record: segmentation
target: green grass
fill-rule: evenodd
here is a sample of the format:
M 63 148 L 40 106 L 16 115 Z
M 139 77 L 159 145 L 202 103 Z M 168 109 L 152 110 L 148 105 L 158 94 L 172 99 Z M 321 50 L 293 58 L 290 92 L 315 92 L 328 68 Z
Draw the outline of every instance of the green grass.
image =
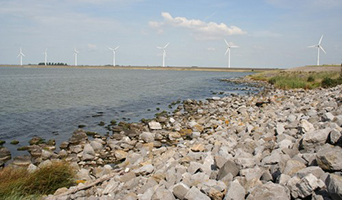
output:
M 267 72 L 251 75 L 251 79 L 258 80 L 266 81 L 273 85 L 277 88 L 284 89 L 293 89 L 297 88 L 312 89 L 320 87 L 332 87 L 342 83 L 342 76 L 340 73 L 332 72 L 300 72 L 280 71 L 272 72 Z
M 75 174 L 73 169 L 70 166 L 70 165 L 64 162 L 52 162 L 54 163 L 50 166 L 42 168 L 33 173 L 28 173 L 26 169 L 22 168 L 6 167 L 0 171 L 0 196 L 3 199 L 36 199 L 40 196 L 46 194 L 53 194 L 58 188 L 65 187 L 69 187 L 75 184 L 74 179 Z

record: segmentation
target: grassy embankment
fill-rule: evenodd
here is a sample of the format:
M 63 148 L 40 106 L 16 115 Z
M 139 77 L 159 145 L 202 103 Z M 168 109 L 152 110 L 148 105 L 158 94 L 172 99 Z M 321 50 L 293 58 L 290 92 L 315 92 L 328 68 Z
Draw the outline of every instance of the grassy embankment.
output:
M 264 72 L 255 74 L 250 76 L 251 79 L 265 81 L 273 85 L 277 88 L 284 89 L 293 89 L 297 88 L 312 89 L 321 87 L 325 88 L 332 87 L 342 84 L 342 66 L 340 72 L 336 71 L 287 71 L 283 70 L 273 71 Z
M 6 167 L 0 170 L 0 195 L 1 199 L 40 199 L 41 196 L 45 194 L 53 194 L 58 188 L 65 187 L 69 187 L 75 184 L 74 178 L 75 174 L 73 169 L 67 163 L 63 162 L 53 162 L 52 166 L 43 167 L 30 174 L 26 168 L 22 168 Z

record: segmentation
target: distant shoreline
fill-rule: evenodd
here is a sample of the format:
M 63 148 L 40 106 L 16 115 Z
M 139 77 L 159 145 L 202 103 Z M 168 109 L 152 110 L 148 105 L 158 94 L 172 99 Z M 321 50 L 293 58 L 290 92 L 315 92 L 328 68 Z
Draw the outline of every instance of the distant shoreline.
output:
M 49 66 L 41 65 L 0 65 L 0 67 L 4 67 L 23 68 L 63 68 L 84 69 L 120 69 L 151 70 L 159 70 L 180 71 L 197 71 L 228 72 L 256 72 L 269 71 L 280 70 L 282 69 L 274 68 L 221 68 L 199 67 L 168 67 L 146 66 L 114 66 L 116 67 L 110 66 L 69 66 L 47 65 Z

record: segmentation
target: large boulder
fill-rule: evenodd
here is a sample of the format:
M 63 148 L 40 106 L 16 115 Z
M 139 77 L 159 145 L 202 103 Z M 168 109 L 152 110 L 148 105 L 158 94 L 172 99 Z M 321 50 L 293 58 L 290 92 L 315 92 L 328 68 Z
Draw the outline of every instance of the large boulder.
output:
M 196 187 L 192 187 L 187 193 L 185 196 L 185 199 L 190 200 L 210 200 L 210 198 L 203 193 L 197 188 Z
M 75 131 L 72 136 L 69 140 L 69 144 L 74 145 L 81 144 L 85 143 L 88 139 L 88 137 L 86 133 L 81 129 L 79 129 Z
M 190 189 L 191 188 L 182 182 L 178 183 L 173 187 L 173 193 L 176 198 L 177 196 L 177 198 L 182 200 L 185 199 L 185 196 Z
M 338 175 L 332 174 L 331 174 L 327 177 L 326 182 L 327 190 L 329 194 L 333 200 L 338 200 L 342 199 L 342 177 Z
M 317 152 L 316 156 L 317 158 L 316 159 L 318 164 L 323 170 L 330 171 L 335 171 L 342 170 L 342 148 L 338 146 L 332 146 L 327 144 L 321 149 Z
M 325 185 L 323 181 L 319 179 L 315 178 L 317 177 L 312 174 L 310 174 L 300 179 L 299 177 L 295 176 L 290 179 L 287 183 L 287 185 L 291 192 L 292 197 L 295 198 L 299 198 L 297 197 L 304 198 L 305 198 L 309 196 L 317 189 L 323 188 Z
M 327 129 L 322 129 L 314 131 L 309 132 L 304 135 L 302 140 L 301 141 L 301 149 L 303 149 L 307 151 L 309 151 L 313 149 L 315 149 L 315 147 L 324 145 L 326 142 L 328 138 L 329 134 L 331 130 L 330 128 L 325 128 Z
M 240 170 L 239 168 L 233 161 L 229 160 L 228 160 L 219 171 L 218 174 L 217 179 L 220 180 L 226 176 L 226 175 L 230 173 L 234 177 L 238 174 Z
M 139 137 L 140 137 L 140 140 L 141 138 L 144 142 L 149 143 L 154 141 L 155 134 L 150 132 L 144 132 L 142 133 L 141 133 Z
M 160 123 L 155 121 L 152 121 L 148 123 L 149 128 L 152 130 L 161 130 L 162 128 L 161 124 Z
M 289 200 L 290 198 L 290 196 L 287 191 L 286 188 L 278 184 L 275 184 L 271 182 L 268 182 L 265 184 L 254 188 L 249 195 L 248 194 L 247 200 L 255 200 L 259 199 L 266 200 L 275 200 L 273 199 L 282 200 Z
M 93 148 L 90 144 L 86 144 L 83 150 L 83 155 L 82 159 L 85 161 L 89 160 L 93 160 L 95 157 L 95 152 Z
M 228 186 L 227 192 L 225 196 L 224 200 L 237 200 L 244 199 L 245 197 L 246 192 L 245 190 L 237 180 L 233 180 L 235 181 L 230 182 Z

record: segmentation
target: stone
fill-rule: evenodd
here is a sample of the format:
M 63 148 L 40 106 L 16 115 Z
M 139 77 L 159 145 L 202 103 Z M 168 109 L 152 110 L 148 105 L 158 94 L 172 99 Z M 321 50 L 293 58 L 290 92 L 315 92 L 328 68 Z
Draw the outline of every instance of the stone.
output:
M 15 165 L 20 166 L 25 166 L 25 167 L 30 165 L 31 163 L 31 157 L 27 155 L 22 155 L 24 156 L 17 156 L 14 158 L 12 163 Z
M 161 124 L 160 123 L 155 121 L 152 121 L 148 123 L 149 128 L 152 130 L 161 130 L 162 128 Z
M 323 181 L 319 179 L 317 179 L 314 175 L 310 174 L 309 174 L 298 181 L 298 179 L 294 182 L 297 184 L 293 185 L 294 184 L 290 185 L 289 183 L 289 187 L 291 191 L 291 195 L 295 198 L 299 197 L 301 198 L 305 198 L 312 194 L 315 190 L 319 188 L 323 188 L 325 185 Z
M 37 166 L 31 163 L 32 164 L 29 164 L 28 168 L 27 166 L 27 170 L 29 173 L 33 173 L 39 168 Z
M 234 177 L 238 174 L 240 170 L 239 168 L 233 161 L 229 160 L 228 160 L 219 171 L 217 178 L 217 180 L 221 180 L 223 178 L 228 174 L 230 173 Z
M 341 137 L 341 133 L 336 129 L 334 129 L 330 132 L 329 137 L 329 142 L 330 144 L 334 144 L 338 143 Z
M 337 171 L 342 170 L 342 148 L 338 146 L 325 145 L 324 147 L 317 152 L 316 157 L 317 162 L 319 166 L 320 167 L 324 170 L 329 171 Z
M 180 138 L 181 138 L 181 134 L 178 132 L 171 132 L 168 134 L 168 138 L 172 141 L 176 140 Z
M 285 130 L 284 126 L 286 126 L 282 123 L 278 123 L 276 127 L 276 132 L 278 135 L 282 135 L 283 134 Z
M 282 200 L 287 200 L 291 199 L 289 195 L 286 190 L 286 188 L 278 184 L 275 184 L 271 182 L 267 182 L 267 183 L 257 187 L 255 187 L 247 197 L 247 200 L 255 200 L 259 199 L 266 200 L 275 200 L 273 199 Z
M 31 145 L 28 150 L 31 156 L 34 157 L 40 157 L 42 154 L 42 147 L 41 147 L 37 145 Z
M 32 145 L 38 145 L 44 142 L 44 139 L 40 138 L 42 137 L 34 136 L 30 141 L 29 139 L 29 144 Z
M 149 143 L 154 141 L 155 134 L 154 134 L 150 132 L 144 132 L 139 135 L 140 139 L 142 139 L 145 143 Z
M 149 164 L 145 165 L 133 171 L 136 173 L 136 174 L 141 175 L 151 174 L 154 170 L 154 168 L 152 164 Z
M 203 165 L 197 162 L 192 161 L 191 163 L 190 161 L 190 164 L 187 170 L 190 174 L 194 174 L 195 173 L 200 169 L 201 169 L 202 166 Z
M 103 148 L 102 142 L 101 144 L 99 141 L 93 140 L 95 141 L 91 141 L 90 144 L 92 148 L 93 148 L 95 152 L 100 152 Z
M 191 187 L 191 188 L 187 193 L 185 196 L 185 199 L 190 200 L 210 200 L 210 198 L 203 193 L 197 188 L 195 187 Z
M 238 200 L 245 199 L 246 192 L 245 190 L 237 180 L 233 180 L 235 181 L 230 182 L 228 186 L 227 192 L 225 196 L 224 200 Z
M 6 147 L 2 147 L 2 149 L 0 146 L 0 161 L 6 161 L 11 159 L 11 153 Z
M 185 196 L 190 189 L 190 187 L 182 182 L 179 183 L 178 183 L 173 187 L 172 191 L 175 197 L 176 197 L 181 200 L 185 199 Z
M 43 168 L 52 166 L 53 162 L 52 164 L 52 161 L 48 160 L 46 160 L 42 162 L 38 165 L 38 168 Z
M 128 153 L 120 149 L 116 150 L 114 150 L 114 155 L 117 160 L 127 159 L 126 158 Z
M 204 144 L 200 143 L 196 143 L 198 144 L 194 144 L 191 148 L 192 151 L 197 152 L 201 152 L 205 151 L 205 147 Z
M 160 199 L 167 200 L 176 200 L 176 199 L 173 194 L 169 190 L 162 188 L 159 187 L 154 193 L 152 197 L 152 200 L 162 200 Z
M 134 193 L 132 192 L 130 193 L 126 195 L 125 195 L 123 199 L 128 200 L 138 200 L 138 196 Z
M 110 180 L 102 192 L 102 194 L 106 195 L 112 192 L 114 192 L 117 187 L 118 187 L 119 183 L 114 179 L 110 179 Z
M 67 149 L 69 146 L 69 142 L 65 141 L 60 144 L 60 149 Z
M 286 174 L 281 174 L 278 178 L 277 180 L 278 184 L 285 186 L 288 181 L 288 180 L 292 179 L 290 178 L 292 177 Z
M 299 177 L 300 178 L 302 178 L 310 174 L 312 174 L 318 179 L 324 180 L 321 178 L 324 176 L 324 172 L 320 167 L 316 166 L 310 166 L 305 168 L 304 168 L 298 171 L 297 171 L 295 175 Z
M 93 160 L 95 157 L 95 152 L 91 145 L 90 144 L 87 144 L 84 146 L 82 158 L 84 161 L 90 160 Z
M 314 124 L 312 124 L 306 120 L 305 119 L 301 120 L 300 125 L 300 126 L 302 133 L 313 132 L 315 129 L 313 125 Z
M 325 144 L 328 138 L 329 132 L 330 134 L 331 129 L 327 128 L 328 129 L 322 129 L 305 133 L 301 142 L 301 148 L 306 150 L 315 149 L 316 146 L 321 145 L 321 146 Z
M 90 176 L 89 172 L 90 171 L 84 168 L 80 169 L 76 174 L 76 178 L 80 180 L 89 181 L 93 180 L 92 179 Z
M 286 164 L 285 168 L 283 173 L 288 175 L 292 177 L 295 173 L 304 168 L 306 168 L 306 165 L 303 163 L 297 160 L 291 159 L 287 161 Z
M 326 180 L 326 182 L 327 190 L 329 194 L 333 200 L 341 200 L 342 198 L 342 177 L 338 175 L 333 174 L 329 174 L 329 175 Z
M 333 121 L 335 117 L 332 113 L 328 112 L 329 113 L 324 113 L 322 117 L 323 121 Z
M 87 135 L 82 129 L 79 129 L 74 132 L 73 133 L 72 137 L 69 140 L 69 144 L 76 145 L 84 143 L 88 140 L 88 136 Z

